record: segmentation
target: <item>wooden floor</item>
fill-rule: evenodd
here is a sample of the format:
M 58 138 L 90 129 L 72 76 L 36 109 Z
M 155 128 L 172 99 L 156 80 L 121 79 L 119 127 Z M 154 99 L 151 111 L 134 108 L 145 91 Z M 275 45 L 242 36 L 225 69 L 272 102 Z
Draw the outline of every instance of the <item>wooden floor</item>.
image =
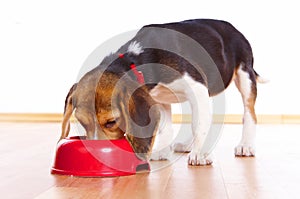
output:
M 257 156 L 253 158 L 234 158 L 233 153 L 233 148 L 240 138 L 241 125 L 225 125 L 222 136 L 215 150 L 215 160 L 213 166 L 201 167 L 191 167 L 187 165 L 187 154 L 177 154 L 179 160 L 172 162 L 151 162 L 153 168 L 164 167 L 149 173 L 143 173 L 125 177 L 103 178 L 82 178 L 54 175 L 50 175 L 50 169 L 53 159 L 56 143 L 60 130 L 60 124 L 52 123 L 45 124 L 11 123 L 0 123 L 0 133 L 1 137 L 0 146 L 0 198 L 23 198 L 53 199 L 66 198 L 114 198 L 143 199 L 152 198 L 156 199 L 163 198 L 178 198 L 229 199 L 243 199 L 247 198 L 266 199 L 300 198 L 300 143 L 300 125 L 258 125 Z

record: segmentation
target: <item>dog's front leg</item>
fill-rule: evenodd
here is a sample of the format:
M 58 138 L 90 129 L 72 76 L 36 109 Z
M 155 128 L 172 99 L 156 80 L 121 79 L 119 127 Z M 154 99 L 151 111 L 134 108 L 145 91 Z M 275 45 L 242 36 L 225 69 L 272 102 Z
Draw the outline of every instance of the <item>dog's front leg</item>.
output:
M 173 135 L 172 120 L 171 105 L 169 104 L 161 104 L 160 110 L 161 118 L 159 127 L 159 131 L 156 136 L 150 159 L 153 160 L 166 160 L 170 159 L 171 156 L 173 151 L 172 150 Z
M 212 161 L 208 154 L 203 154 L 202 149 L 210 128 L 211 122 L 210 106 L 209 101 L 209 96 L 208 89 L 202 84 L 197 82 L 193 82 L 193 84 L 190 84 L 190 89 L 188 89 L 188 99 L 191 105 L 192 113 L 192 130 L 194 138 L 193 143 L 192 149 L 189 155 L 188 162 L 189 164 L 194 166 L 199 165 L 207 165 L 212 164 Z

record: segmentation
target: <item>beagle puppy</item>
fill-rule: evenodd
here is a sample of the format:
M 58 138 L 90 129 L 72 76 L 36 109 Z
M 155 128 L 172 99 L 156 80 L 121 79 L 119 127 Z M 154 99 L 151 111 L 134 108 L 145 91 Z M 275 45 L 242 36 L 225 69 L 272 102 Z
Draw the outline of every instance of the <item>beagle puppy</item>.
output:
M 235 149 L 235 156 L 255 156 L 254 141 L 256 131 L 256 116 L 254 107 L 257 94 L 257 81 L 262 80 L 253 68 L 253 56 L 251 46 L 245 37 L 234 27 L 229 22 L 209 19 L 195 19 L 174 23 L 146 25 L 129 41 L 116 52 L 109 55 L 95 68 L 84 75 L 79 82 L 73 85 L 66 97 L 61 139 L 69 135 L 70 124 L 69 120 L 74 110 L 77 119 L 86 131 L 87 139 L 119 139 L 125 135 L 138 157 L 145 159 L 165 159 L 172 150 L 166 144 L 172 138 L 171 115 L 171 104 L 189 101 L 192 111 L 192 130 L 194 141 L 188 160 L 189 165 L 207 165 L 213 163 L 208 155 L 200 153 L 210 128 L 211 118 L 209 107 L 209 98 L 218 94 L 226 89 L 233 80 L 241 94 L 244 105 L 244 113 L 242 139 Z M 166 146 L 162 151 L 151 157 L 152 148 L 158 148 L 162 145 Z

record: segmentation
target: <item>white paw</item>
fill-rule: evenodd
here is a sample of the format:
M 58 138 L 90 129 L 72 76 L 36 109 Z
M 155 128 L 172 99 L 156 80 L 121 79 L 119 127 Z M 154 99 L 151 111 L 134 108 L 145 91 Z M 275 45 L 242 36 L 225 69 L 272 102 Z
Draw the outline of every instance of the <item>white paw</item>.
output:
M 189 144 L 185 143 L 175 143 L 173 146 L 174 153 L 175 152 L 182 153 L 186 153 L 191 151 L 191 144 L 187 143 Z
M 200 153 L 196 153 L 192 151 L 189 155 L 188 162 L 188 164 L 193 166 L 197 166 L 201 165 L 199 166 L 211 165 L 213 162 L 212 158 L 210 156 L 206 155 L 201 155 Z
M 248 157 L 255 156 L 255 151 L 254 147 L 247 145 L 249 146 L 245 145 L 237 145 L 239 146 L 235 147 L 235 156 L 241 156 Z
M 167 147 L 163 149 L 158 151 L 154 151 L 151 153 L 150 160 L 157 161 L 165 160 L 169 160 L 173 152 L 172 148 L 171 147 Z

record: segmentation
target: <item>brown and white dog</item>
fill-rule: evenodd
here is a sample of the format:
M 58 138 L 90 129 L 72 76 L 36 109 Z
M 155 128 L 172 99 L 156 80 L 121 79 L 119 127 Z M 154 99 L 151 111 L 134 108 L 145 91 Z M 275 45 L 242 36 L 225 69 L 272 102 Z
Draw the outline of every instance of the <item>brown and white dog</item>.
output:
M 85 129 L 88 139 L 120 139 L 126 132 L 126 137 L 131 144 L 135 152 L 140 158 L 149 159 L 153 146 L 158 147 L 165 144 L 172 137 L 171 116 L 171 104 L 180 102 L 189 101 L 192 109 L 192 132 L 195 139 L 187 162 L 191 165 L 205 165 L 213 163 L 210 158 L 200 153 L 210 128 L 211 118 L 209 107 L 209 97 L 214 96 L 225 90 L 233 79 L 241 94 L 244 105 L 243 132 L 241 141 L 235 149 L 235 156 L 254 156 L 254 140 L 256 132 L 256 116 L 254 108 L 257 94 L 256 82 L 261 79 L 253 68 L 253 56 L 251 46 L 245 37 L 228 22 L 208 19 L 197 19 L 174 23 L 149 25 L 142 28 L 135 37 L 122 46 L 118 51 L 108 56 L 95 68 L 83 76 L 78 83 L 74 84 L 66 98 L 61 140 L 68 135 L 70 127 L 69 119 L 75 109 L 75 116 Z M 168 148 L 151 159 L 165 159 L 171 149 Z

